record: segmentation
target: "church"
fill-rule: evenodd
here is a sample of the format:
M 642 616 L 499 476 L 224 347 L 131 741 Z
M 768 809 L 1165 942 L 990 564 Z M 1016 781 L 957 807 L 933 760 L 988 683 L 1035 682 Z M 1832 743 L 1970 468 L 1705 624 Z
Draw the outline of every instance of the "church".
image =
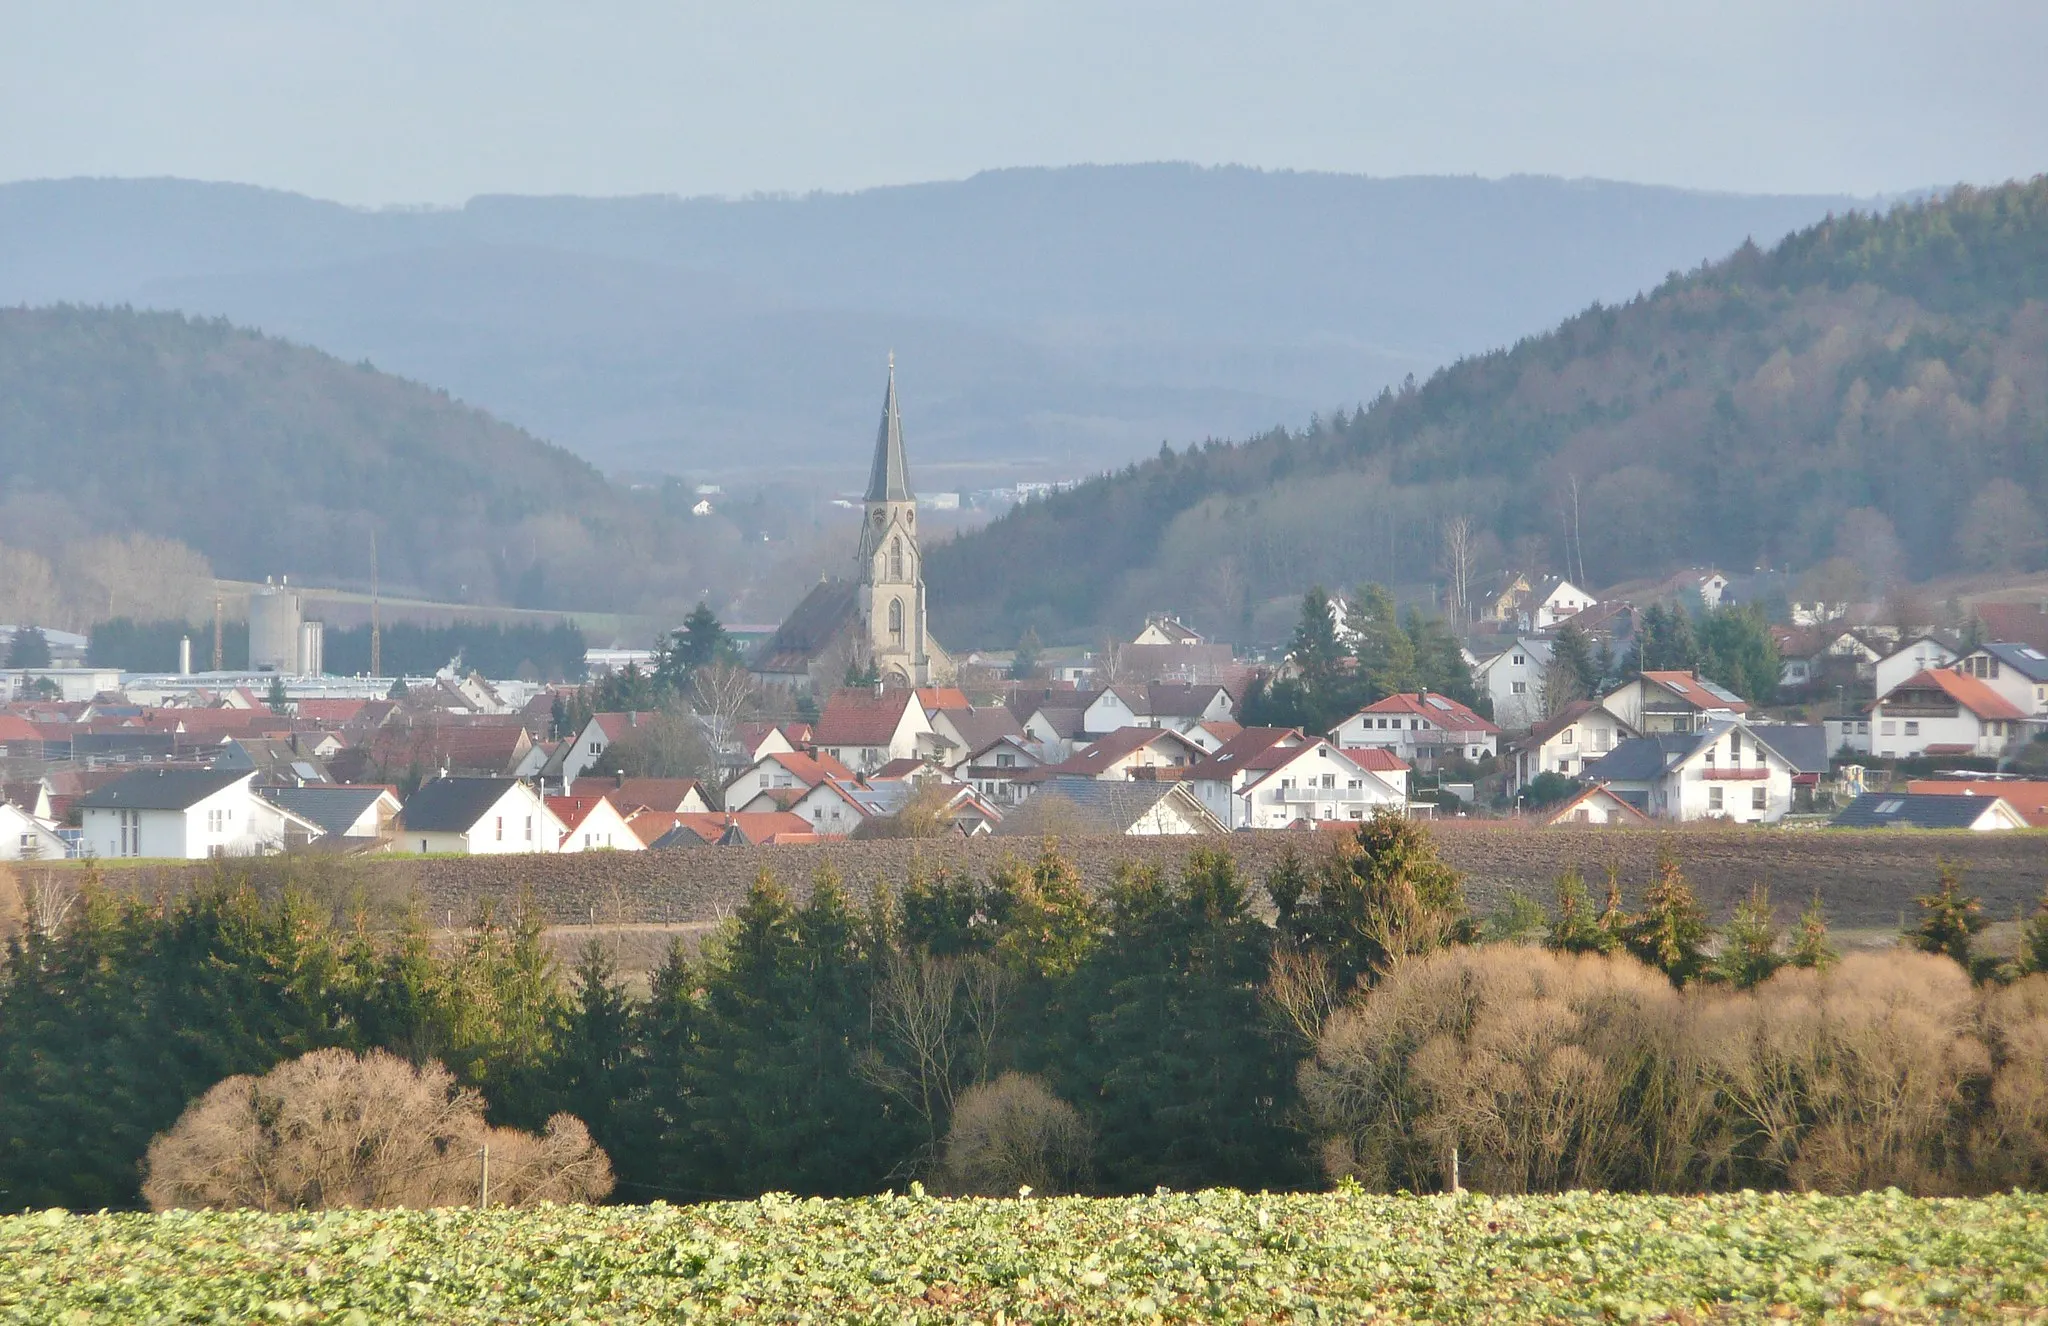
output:
M 907 467 L 892 353 L 880 423 L 865 496 L 853 578 L 825 578 L 808 593 L 756 655 L 750 666 L 764 687 L 794 695 L 831 692 L 850 675 L 872 675 L 888 685 L 918 687 L 950 683 L 955 673 L 950 658 L 929 633 L 917 522 L 917 505 Z

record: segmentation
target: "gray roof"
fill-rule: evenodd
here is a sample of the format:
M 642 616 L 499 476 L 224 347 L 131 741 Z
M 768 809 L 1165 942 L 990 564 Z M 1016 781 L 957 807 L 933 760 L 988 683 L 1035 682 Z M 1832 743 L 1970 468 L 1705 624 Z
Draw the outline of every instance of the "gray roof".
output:
M 1688 755 L 1699 745 L 1705 734 L 1686 733 L 1682 734 L 1656 734 L 1634 738 L 1618 743 L 1611 752 L 1585 766 L 1583 777 L 1588 782 L 1624 781 L 1629 782 L 1643 781 L 1655 778 Z
M 1182 791 L 1196 808 L 1201 804 L 1185 784 L 1171 780 L 1100 780 L 1082 777 L 1056 777 L 1041 784 L 1037 793 L 1021 807 L 1008 813 L 993 832 L 1006 836 L 1042 836 L 1048 833 L 1125 833 L 1164 799 Z
M 2048 655 L 2030 645 L 2017 643 L 1999 642 L 1983 644 L 1981 648 L 2001 661 L 2004 666 L 2014 669 L 2033 682 L 2048 681 Z
M 184 810 L 236 783 L 254 777 L 251 770 L 206 770 L 157 768 L 136 770 L 108 783 L 80 799 L 76 804 L 81 809 L 158 810 Z
M 466 833 L 518 780 L 506 777 L 478 777 L 444 776 L 422 785 L 402 807 L 403 824 L 407 831 Z
M 379 786 L 333 785 L 329 786 L 266 786 L 255 789 L 265 800 L 318 826 L 329 837 L 341 837 L 386 790 Z
M 1829 752 L 1824 724 L 1769 724 L 1749 727 L 1749 733 L 1787 761 L 1795 773 L 1825 773 L 1830 767 Z
M 901 424 L 897 401 L 892 353 L 881 422 L 865 501 L 871 502 L 912 500 L 901 432 Z
M 792 674 L 804 672 L 813 660 L 826 651 L 856 616 L 858 586 L 850 581 L 835 578 L 815 584 L 784 621 L 774 635 L 759 647 L 750 666 L 759 673 Z
M 1836 827 L 1857 827 L 1968 828 L 1983 815 L 1994 799 L 1980 796 L 1925 793 L 1918 794 L 1877 792 L 1860 795 L 1838 814 L 1831 824 Z

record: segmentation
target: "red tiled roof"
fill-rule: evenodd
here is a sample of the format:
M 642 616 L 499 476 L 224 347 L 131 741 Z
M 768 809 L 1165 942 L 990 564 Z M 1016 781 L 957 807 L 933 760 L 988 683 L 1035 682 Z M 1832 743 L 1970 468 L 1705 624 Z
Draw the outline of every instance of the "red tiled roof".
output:
M 0 714 L 0 741 L 34 741 L 39 742 L 45 739 L 37 725 L 14 715 Z
M 1158 742 L 1180 747 L 1191 765 L 1202 758 L 1201 749 L 1190 740 L 1172 729 L 1134 726 L 1118 729 L 1099 738 L 1087 748 L 1062 763 L 1029 771 L 1028 781 L 1064 776 L 1097 777 L 1112 764 Z
M 599 796 L 575 796 L 549 796 L 544 799 L 546 804 L 562 823 L 566 830 L 575 830 L 606 798 Z
M 615 779 L 612 788 L 602 790 L 600 794 L 610 801 L 623 813 L 642 806 L 657 811 L 678 812 L 692 791 L 708 804 L 709 800 L 705 795 L 699 780 L 683 778 L 621 777 Z
M 765 757 L 764 760 L 773 762 L 786 771 L 804 787 L 812 787 L 827 777 L 836 777 L 850 780 L 854 778 L 853 772 L 836 758 L 826 753 L 778 752 Z
M 1641 674 L 1644 679 L 1662 686 L 1699 708 L 1705 710 L 1723 710 L 1735 713 L 1747 712 L 1750 707 L 1746 702 L 1721 696 L 1706 688 L 1692 673 L 1683 671 L 1646 671 Z
M 636 728 L 651 722 L 656 716 L 653 711 L 634 711 L 630 712 L 611 712 L 594 714 L 593 718 L 609 742 L 616 742 L 628 735 Z
M 1943 669 L 1921 670 L 1876 703 L 1881 706 L 1900 691 L 1939 689 L 1982 720 L 2023 720 L 2027 715 L 1980 679 Z
M 921 705 L 928 713 L 937 711 L 967 709 L 972 705 L 964 691 L 953 687 L 926 687 L 917 689 L 916 694 Z
M 885 746 L 893 738 L 908 706 L 916 702 L 917 693 L 907 690 L 884 690 L 879 694 L 867 689 L 845 688 L 832 693 L 814 730 L 813 742 L 821 746 Z
M 930 772 L 926 761 L 915 757 L 891 760 L 867 776 L 869 782 L 904 779 Z
M 1996 641 L 2025 644 L 2048 653 L 2048 600 L 2038 603 L 1979 603 L 1970 610 L 1985 627 L 1985 638 Z
M 1362 768 L 1372 772 L 1406 772 L 1410 766 L 1386 747 L 1371 746 L 1358 748 L 1341 749 L 1341 753 Z
M 1451 731 L 1473 731 L 1498 733 L 1499 729 L 1466 706 L 1446 696 L 1434 693 L 1421 694 L 1402 691 L 1364 708 L 1360 713 L 1416 715 L 1425 718 L 1438 727 Z
M 1227 779 L 1244 770 L 1270 770 L 1291 759 L 1313 741 L 1301 729 L 1269 727 L 1249 727 L 1243 729 L 1187 771 L 1186 778 L 1203 780 Z
M 343 724 L 357 717 L 370 702 L 362 699 L 308 698 L 297 702 L 296 709 L 298 718 L 317 723 Z
M 1911 794 L 1970 795 L 1988 798 L 2001 796 L 2034 827 L 2048 827 L 2048 781 L 1992 779 L 1976 780 L 1954 779 L 1914 779 L 1908 781 L 1907 790 Z
M 814 841 L 816 836 L 811 825 L 799 816 L 785 811 L 687 814 L 675 816 L 676 822 L 707 843 L 718 843 L 730 829 L 736 829 L 739 837 L 751 845 L 797 841 Z

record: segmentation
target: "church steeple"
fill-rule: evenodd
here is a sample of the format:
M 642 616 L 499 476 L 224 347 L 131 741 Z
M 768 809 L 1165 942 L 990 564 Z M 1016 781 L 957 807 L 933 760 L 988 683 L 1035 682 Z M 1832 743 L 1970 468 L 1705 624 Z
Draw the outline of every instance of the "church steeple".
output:
M 888 379 L 881 421 L 865 501 L 871 503 L 915 500 L 909 484 L 903 445 L 894 374 L 893 351 L 889 356 Z

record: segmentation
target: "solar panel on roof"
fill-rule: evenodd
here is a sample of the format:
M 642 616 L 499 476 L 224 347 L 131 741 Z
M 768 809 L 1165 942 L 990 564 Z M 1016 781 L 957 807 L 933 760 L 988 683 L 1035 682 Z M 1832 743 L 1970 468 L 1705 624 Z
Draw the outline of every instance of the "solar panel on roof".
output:
M 1427 703 L 1436 708 L 1448 711 L 1451 707 L 1450 703 L 1446 701 L 1443 697 L 1432 695 L 1427 697 Z

